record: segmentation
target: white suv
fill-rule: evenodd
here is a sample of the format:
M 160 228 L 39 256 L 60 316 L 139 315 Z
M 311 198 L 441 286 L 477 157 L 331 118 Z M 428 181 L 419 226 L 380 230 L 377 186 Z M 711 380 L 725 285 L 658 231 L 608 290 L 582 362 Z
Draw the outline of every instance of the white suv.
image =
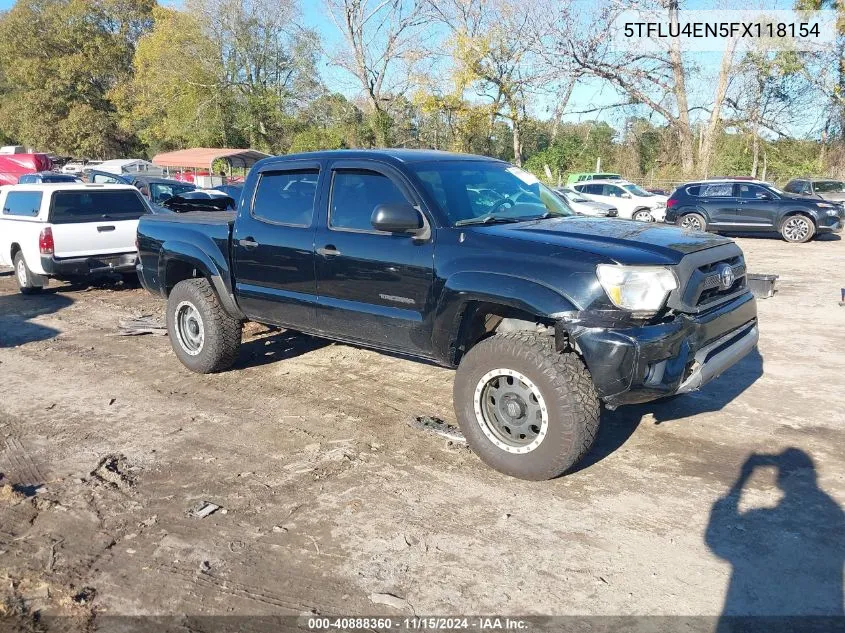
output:
M 663 222 L 665 218 L 667 197 L 647 192 L 635 184 L 622 180 L 595 180 L 587 182 L 573 184 L 573 188 L 589 199 L 611 204 L 618 209 L 618 217 L 651 222 Z
M 13 265 L 20 291 L 26 294 L 37 292 L 46 286 L 50 277 L 69 278 L 109 272 L 126 273 L 134 272 L 137 256 L 135 243 L 138 218 L 151 211 L 137 189 L 128 185 L 110 185 L 58 183 L 6 186 L 0 188 L 0 264 Z

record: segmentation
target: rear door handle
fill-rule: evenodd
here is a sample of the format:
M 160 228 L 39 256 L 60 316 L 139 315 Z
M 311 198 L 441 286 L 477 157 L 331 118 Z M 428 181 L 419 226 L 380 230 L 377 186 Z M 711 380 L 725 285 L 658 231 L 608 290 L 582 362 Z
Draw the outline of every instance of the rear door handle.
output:
M 97 228 L 98 232 L 106 232 L 113 231 L 115 230 L 115 226 L 111 225 L 106 225 L 104 226 L 98 226 Z
M 342 253 L 333 245 L 327 245 L 324 247 L 318 248 L 316 252 L 322 256 L 337 256 Z
M 245 248 L 256 248 L 260 244 L 251 237 L 247 237 L 239 240 L 239 245 Z

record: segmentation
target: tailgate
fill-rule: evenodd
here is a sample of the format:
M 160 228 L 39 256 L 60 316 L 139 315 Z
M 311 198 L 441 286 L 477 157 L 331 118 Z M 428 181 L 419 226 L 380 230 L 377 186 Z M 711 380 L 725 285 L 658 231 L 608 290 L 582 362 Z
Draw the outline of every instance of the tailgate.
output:
M 57 258 L 66 258 L 125 253 L 135 251 L 135 242 L 138 220 L 130 220 L 86 222 L 69 224 L 53 224 L 52 229 L 54 240 L 54 253 Z
M 138 192 L 133 188 L 115 189 L 85 189 L 55 191 L 51 201 L 49 220 L 52 227 L 56 258 L 69 258 L 132 252 L 136 250 L 135 242 L 138 219 L 148 211 Z

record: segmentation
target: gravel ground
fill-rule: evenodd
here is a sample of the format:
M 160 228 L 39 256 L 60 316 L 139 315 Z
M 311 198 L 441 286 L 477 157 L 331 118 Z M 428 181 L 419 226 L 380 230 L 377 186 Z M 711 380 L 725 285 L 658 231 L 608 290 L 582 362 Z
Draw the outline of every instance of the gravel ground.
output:
M 141 289 L 107 284 L 89 288 L 56 284 L 43 296 L 21 297 L 8 268 L 0 273 L 0 612 L 27 620 L 41 614 L 65 614 L 85 628 L 112 614 L 281 615 L 320 614 L 455 614 L 459 613 L 609 615 L 842 614 L 845 481 L 844 307 L 839 307 L 845 241 L 835 238 L 795 246 L 770 238 L 740 238 L 751 272 L 780 274 L 777 296 L 760 302 L 760 350 L 699 392 L 657 403 L 603 412 L 598 444 L 578 470 L 552 482 L 532 483 L 510 479 L 487 468 L 466 448 L 408 423 L 423 415 L 453 423 L 450 370 L 250 324 L 237 367 L 219 375 L 193 375 L 180 366 L 164 336 L 114 337 L 120 318 L 162 313 L 163 304 Z M 744 463 L 757 452 L 759 465 L 739 481 Z M 193 513 L 207 502 L 220 507 L 201 519 Z

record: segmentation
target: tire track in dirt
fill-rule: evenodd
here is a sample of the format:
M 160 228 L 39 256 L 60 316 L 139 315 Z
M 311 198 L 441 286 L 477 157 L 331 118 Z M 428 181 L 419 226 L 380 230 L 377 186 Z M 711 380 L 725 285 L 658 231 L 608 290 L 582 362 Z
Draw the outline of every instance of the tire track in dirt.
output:
M 8 482 L 16 486 L 33 489 L 43 484 L 47 479 L 40 468 L 27 452 L 19 439 L 14 436 L 5 439 L 5 448 L 0 454 L 0 471 Z

